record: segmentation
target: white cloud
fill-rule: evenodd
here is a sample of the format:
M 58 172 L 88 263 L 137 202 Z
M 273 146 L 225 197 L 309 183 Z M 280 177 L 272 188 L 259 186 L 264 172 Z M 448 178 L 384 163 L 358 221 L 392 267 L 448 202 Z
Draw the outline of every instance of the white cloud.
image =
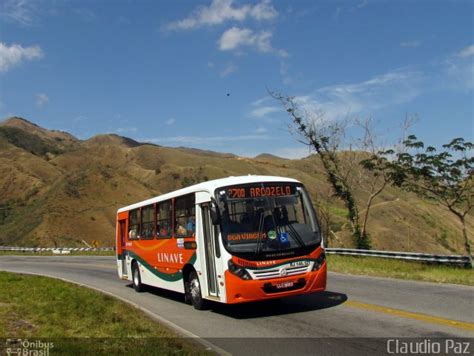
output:
M 267 131 L 267 129 L 263 127 L 258 127 L 255 132 L 259 134 L 266 133 Z
M 420 46 L 422 42 L 414 40 L 413 41 L 409 41 L 401 42 L 400 45 L 401 47 L 408 48 L 416 48 Z
M 325 120 L 333 120 L 346 117 L 349 115 L 358 115 L 371 114 L 376 111 L 390 106 L 403 104 L 409 102 L 421 94 L 421 87 L 423 76 L 422 72 L 414 71 L 410 71 L 396 70 L 380 75 L 359 83 L 339 84 L 320 88 L 308 95 L 298 96 L 294 99 L 301 105 L 302 108 L 311 112 L 317 112 L 323 114 Z
M 233 0 L 213 0 L 209 6 L 201 6 L 194 10 L 191 15 L 183 19 L 168 24 L 165 28 L 168 30 L 190 30 L 205 26 L 219 25 L 229 20 L 238 21 L 245 21 L 248 17 L 258 21 L 265 20 L 270 20 L 277 17 L 278 13 L 269 0 L 263 0 L 259 3 L 255 5 L 246 4 L 241 6 L 233 6 Z
M 179 136 L 171 137 L 149 138 L 141 139 L 140 141 L 156 143 L 160 143 L 187 144 L 197 145 L 216 144 L 221 144 L 231 142 L 250 141 L 254 141 L 270 139 L 271 137 L 266 135 L 258 134 L 254 134 L 250 135 L 228 136 Z
M 169 126 L 173 125 L 176 121 L 175 118 L 171 118 L 167 120 L 166 119 L 165 124 Z
M 46 94 L 42 93 L 38 93 L 40 94 L 36 94 L 36 105 L 40 108 L 41 108 L 50 101 L 49 97 Z
M 279 70 L 281 79 L 282 79 L 283 84 L 288 85 L 289 85 L 294 81 L 293 77 L 289 75 L 289 67 L 288 63 L 284 60 L 282 60 L 280 64 L 280 68 Z
M 357 5 L 357 9 L 358 7 L 359 9 L 364 7 L 368 5 L 368 0 L 362 0 L 362 2 Z
M 269 114 L 277 112 L 282 112 L 282 108 L 281 107 L 273 106 L 262 106 L 255 108 L 250 112 L 250 116 L 251 116 L 255 118 L 262 118 L 268 115 Z
M 273 99 L 269 96 L 264 96 L 266 97 L 263 97 L 257 100 L 252 103 L 253 106 L 258 106 L 262 105 L 267 102 L 272 100 Z
M 43 51 L 39 46 L 23 47 L 17 44 L 14 44 L 9 47 L 5 43 L 0 42 L 0 72 L 6 72 L 12 67 L 20 63 L 25 60 L 29 60 L 38 59 L 43 57 Z
M 2 4 L 0 12 L 0 16 L 6 18 L 11 21 L 18 23 L 25 26 L 31 26 L 35 24 L 37 20 L 36 9 L 34 1 L 28 0 L 7 0 Z
M 256 40 L 256 36 L 254 35 L 252 30 L 246 28 L 242 29 L 235 27 L 233 27 L 223 33 L 219 41 L 219 46 L 222 51 L 228 50 L 232 50 L 242 45 L 247 45 L 254 44 Z
M 459 90 L 459 89 L 463 90 L 467 89 L 470 90 L 474 89 L 474 62 L 471 57 L 474 56 L 474 44 L 465 48 L 454 55 L 447 58 L 444 63 L 444 67 L 442 67 L 444 76 L 440 81 L 443 86 L 451 87 L 451 89 Z
M 462 58 L 466 58 L 474 55 L 474 44 L 473 44 L 461 50 L 458 54 L 458 56 Z
M 270 20 L 278 16 L 278 13 L 275 8 L 271 5 L 271 1 L 269 0 L 263 0 L 258 4 L 252 7 L 251 6 L 250 15 L 251 17 L 257 20 Z
M 283 147 L 270 151 L 269 153 L 279 157 L 291 159 L 300 159 L 306 157 L 311 154 L 309 147 Z
M 233 73 L 238 70 L 238 66 L 232 63 L 230 63 L 219 73 L 221 78 L 223 78 Z
M 135 127 L 119 127 L 121 128 L 117 128 L 116 131 L 118 133 L 134 133 L 138 131 L 139 130 Z
M 272 33 L 269 31 L 265 31 L 255 32 L 251 29 L 245 28 L 232 27 L 224 32 L 218 42 L 219 48 L 222 51 L 232 51 L 244 46 L 252 47 L 256 48 L 259 52 L 275 54 L 282 57 L 287 57 L 288 53 L 284 50 L 273 48 L 271 44 Z
M 445 86 L 451 87 L 451 89 L 462 90 L 466 89 L 473 90 L 474 88 L 474 63 L 461 63 L 452 61 L 452 62 L 447 63 L 447 81 L 443 82 Z
M 250 117 L 261 121 L 270 123 L 274 123 L 280 121 L 270 114 L 280 113 L 284 113 L 283 107 L 276 105 L 276 100 L 269 96 L 267 96 L 257 100 L 252 103 L 252 107 L 248 115 Z

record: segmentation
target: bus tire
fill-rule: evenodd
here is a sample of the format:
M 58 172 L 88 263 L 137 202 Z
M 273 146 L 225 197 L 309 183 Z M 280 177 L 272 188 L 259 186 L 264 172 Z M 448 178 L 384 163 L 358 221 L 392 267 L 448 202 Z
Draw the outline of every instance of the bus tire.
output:
M 132 278 L 133 288 L 134 288 L 136 292 L 143 292 L 145 288 L 141 281 L 141 277 L 137 261 L 132 264 Z
M 192 271 L 189 275 L 188 282 L 189 293 L 191 301 L 192 304 L 194 308 L 198 310 L 202 310 L 206 309 L 206 299 L 205 301 L 202 297 L 201 289 L 199 279 L 196 272 Z
M 192 299 L 190 291 L 189 276 L 187 276 L 184 281 L 184 300 L 185 304 L 192 305 Z

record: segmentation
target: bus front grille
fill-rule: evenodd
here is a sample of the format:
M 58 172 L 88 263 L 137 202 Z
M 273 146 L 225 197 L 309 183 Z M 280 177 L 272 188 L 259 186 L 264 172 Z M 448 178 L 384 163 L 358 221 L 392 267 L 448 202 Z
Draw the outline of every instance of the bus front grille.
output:
M 263 270 L 247 270 L 251 275 L 253 279 L 260 280 L 274 278 L 292 276 L 296 275 L 303 274 L 311 270 L 312 266 L 312 262 L 309 266 L 282 267 Z

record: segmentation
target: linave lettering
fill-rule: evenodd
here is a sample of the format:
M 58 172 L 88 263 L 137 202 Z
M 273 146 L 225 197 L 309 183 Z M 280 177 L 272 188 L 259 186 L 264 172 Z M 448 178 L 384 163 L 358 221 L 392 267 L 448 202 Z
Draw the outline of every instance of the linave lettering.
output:
M 158 262 L 176 263 L 183 264 L 183 255 L 180 253 L 159 253 L 157 254 Z

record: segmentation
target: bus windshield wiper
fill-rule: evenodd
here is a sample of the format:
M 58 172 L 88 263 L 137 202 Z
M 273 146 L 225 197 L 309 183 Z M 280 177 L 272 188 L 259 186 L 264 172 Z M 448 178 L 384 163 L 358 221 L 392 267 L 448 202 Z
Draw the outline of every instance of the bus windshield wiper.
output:
M 287 222 L 289 223 L 284 226 L 288 227 L 289 233 L 292 238 L 298 242 L 301 246 L 302 247 L 306 247 L 306 245 L 299 234 L 294 228 L 291 223 Z
M 263 212 L 260 217 L 257 236 L 257 241 L 256 252 L 255 250 L 256 255 L 259 255 L 260 251 L 260 247 L 263 233 L 264 217 L 264 212 Z

